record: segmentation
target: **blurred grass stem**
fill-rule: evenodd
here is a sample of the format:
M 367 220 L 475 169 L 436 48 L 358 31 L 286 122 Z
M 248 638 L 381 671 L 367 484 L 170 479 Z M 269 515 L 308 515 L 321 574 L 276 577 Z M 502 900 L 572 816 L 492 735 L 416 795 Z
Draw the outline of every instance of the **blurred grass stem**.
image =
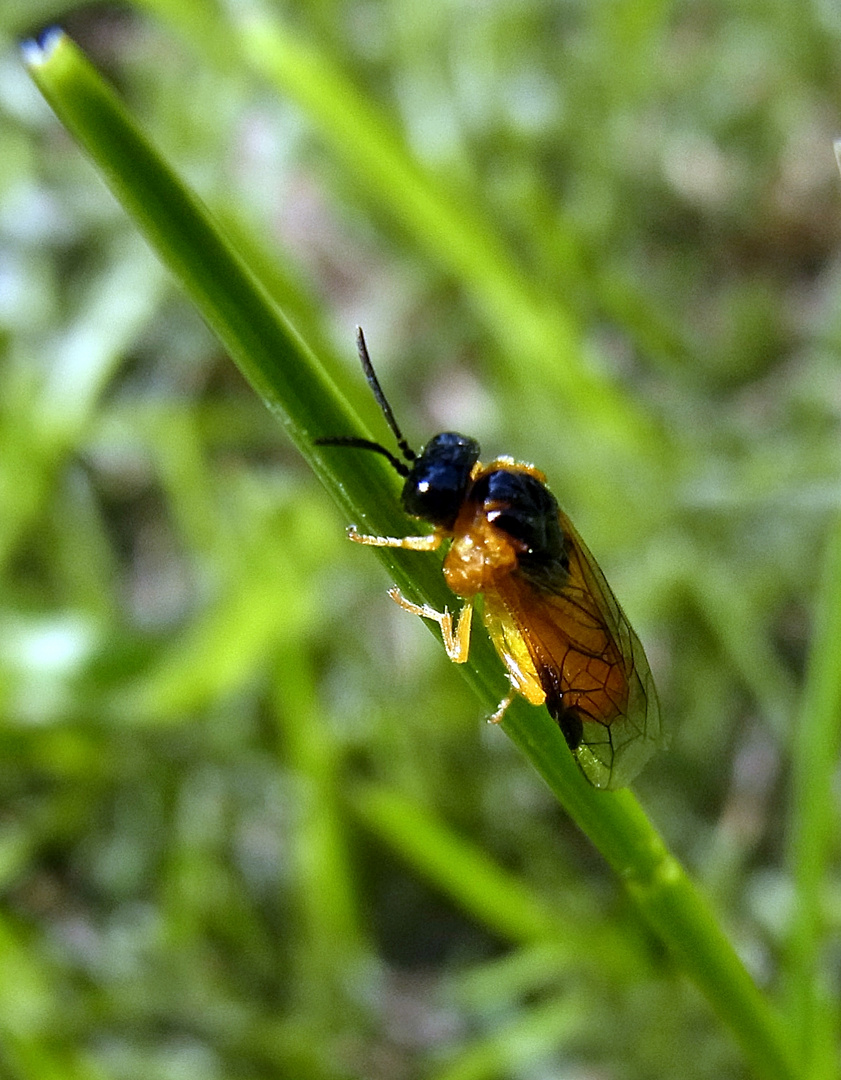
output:
M 64 124 L 99 166 L 107 182 L 160 257 L 177 278 L 248 379 L 277 417 L 349 518 L 365 529 L 390 532 L 401 527 L 391 475 L 375 455 L 350 455 L 313 445 L 315 437 L 340 433 L 368 437 L 312 353 L 214 222 L 198 198 L 185 188 L 128 117 L 116 97 L 74 45 L 65 36 L 53 35 L 40 47 L 30 46 L 25 53 L 33 78 Z M 669 852 L 631 792 L 603 793 L 592 789 L 581 776 L 558 729 L 545 712 L 517 702 L 506 718 L 504 729 L 536 767 L 565 808 L 614 868 L 646 919 L 670 949 L 677 964 L 699 987 L 721 1019 L 730 1027 L 756 1074 L 769 1080 L 792 1080 L 797 1074 L 781 1023 L 746 971 L 706 903 Z M 435 605 L 446 595 L 433 559 L 418 561 L 387 549 L 381 552 L 401 586 Z M 501 681 L 498 661 L 487 642 L 477 647 L 467 673 L 489 710 L 496 702 Z M 318 67 L 299 67 L 298 79 L 310 79 L 312 97 L 339 93 L 339 84 L 315 84 Z M 440 220 L 437 235 L 445 234 L 451 222 Z M 433 227 L 435 205 L 425 204 Z M 469 274 L 472 255 L 461 266 Z M 277 61 L 277 42 L 268 58 Z M 588 382 L 588 393 L 599 389 Z

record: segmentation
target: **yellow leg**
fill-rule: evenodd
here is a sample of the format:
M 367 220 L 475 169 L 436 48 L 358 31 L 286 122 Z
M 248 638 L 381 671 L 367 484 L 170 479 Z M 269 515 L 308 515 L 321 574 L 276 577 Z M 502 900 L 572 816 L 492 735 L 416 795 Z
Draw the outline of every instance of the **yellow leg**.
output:
M 350 526 L 347 531 L 348 539 L 361 544 L 372 546 L 398 548 L 419 551 L 434 551 L 439 547 L 444 538 L 443 534 L 435 533 L 421 536 L 393 537 L 359 534 L 354 526 Z
M 389 596 L 403 609 L 413 614 L 436 621 L 441 628 L 443 641 L 448 658 L 455 663 L 464 663 L 468 660 L 473 604 L 472 600 L 466 601 L 460 612 L 457 624 L 454 631 L 452 614 L 445 609 L 442 613 L 426 605 L 417 605 L 405 599 L 397 587 L 393 586 L 389 591 Z
M 392 586 L 388 591 L 389 596 L 404 610 L 412 614 L 433 620 L 439 624 L 447 656 L 453 663 L 464 663 L 468 660 L 473 606 L 473 600 L 465 601 L 454 630 L 452 613 L 447 610 L 440 612 L 426 604 L 419 605 L 407 600 L 402 594 L 397 586 Z M 496 711 L 488 718 L 488 722 L 498 724 L 503 720 L 505 713 L 518 694 L 518 690 L 514 685 L 500 703 Z
M 488 719 L 488 723 L 499 724 L 503 719 L 505 713 L 516 697 L 518 692 L 513 687 L 500 703 L 497 709 Z

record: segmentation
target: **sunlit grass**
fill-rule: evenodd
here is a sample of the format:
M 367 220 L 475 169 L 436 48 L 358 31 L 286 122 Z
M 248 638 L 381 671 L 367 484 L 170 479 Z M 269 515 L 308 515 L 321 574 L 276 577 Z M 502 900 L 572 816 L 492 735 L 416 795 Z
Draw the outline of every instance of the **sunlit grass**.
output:
M 154 155 L 140 163 L 107 116 L 91 149 L 129 211 L 341 507 L 335 514 L 286 438 L 136 240 L 94 175 L 22 86 L 6 142 L 7 336 L 0 424 L 0 547 L 5 585 L 0 660 L 7 823 L 0 847 L 8 898 L 2 931 L 9 977 L 0 1026 L 16 1076 L 248 1075 L 477 1077 L 594 1069 L 618 1076 L 740 1076 L 745 1053 L 759 1076 L 792 1075 L 772 1017 L 778 996 L 797 1030 L 804 1075 L 824 1076 L 836 1053 L 836 985 L 815 980 L 829 930 L 823 892 L 834 869 L 829 784 L 838 748 L 832 650 L 837 572 L 824 536 L 837 502 L 837 423 L 827 391 L 837 364 L 831 181 L 815 163 L 803 198 L 779 161 L 807 135 L 780 125 L 787 94 L 820 117 L 821 90 L 794 77 L 750 107 L 732 77 L 738 30 L 755 63 L 775 71 L 778 31 L 787 30 L 792 71 L 805 73 L 824 32 L 804 19 L 796 36 L 769 15 L 706 26 L 701 49 L 660 5 L 638 5 L 634 19 L 591 11 L 443 12 L 427 21 L 321 11 L 284 23 L 254 15 L 231 23 L 174 3 L 118 22 L 107 65 L 150 139 L 203 194 L 236 250 L 226 247 Z M 384 462 L 313 450 L 313 436 L 348 432 L 381 423 L 353 364 L 354 323 L 364 323 L 384 381 L 414 445 L 444 426 L 470 429 L 489 451 L 535 458 L 600 558 L 650 652 L 673 742 L 640 777 L 643 805 L 716 910 L 675 884 L 681 876 L 630 793 L 608 797 L 584 788 L 554 727 L 524 705 L 508 728 L 621 876 L 616 882 L 502 734 L 480 723 L 503 683 L 493 651 L 479 643 L 470 688 L 414 623 L 383 598 L 388 579 L 445 600 L 434 557 L 394 556 L 387 579 L 368 553 L 343 542 L 346 521 L 390 533 L 404 528 Z M 822 560 L 827 568 L 797 740 L 790 739 Z M 719 938 L 718 918 L 763 988 L 756 996 Z M 76 28 L 95 54 L 105 40 L 96 18 Z M 736 1029 L 735 1042 L 689 982 L 693 980 Z M 790 753 L 800 794 L 786 810 Z M 780 836 L 795 837 L 787 866 Z

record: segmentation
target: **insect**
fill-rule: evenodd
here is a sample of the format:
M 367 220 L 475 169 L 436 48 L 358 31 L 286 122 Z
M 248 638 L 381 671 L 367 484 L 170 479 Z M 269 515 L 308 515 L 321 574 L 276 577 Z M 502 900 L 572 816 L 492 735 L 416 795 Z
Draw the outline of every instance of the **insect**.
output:
M 388 593 L 403 610 L 438 622 L 448 657 L 457 664 L 468 660 L 474 599 L 482 594 L 484 624 L 507 672 L 510 688 L 490 720 L 498 723 L 518 693 L 533 705 L 545 705 L 558 724 L 585 777 L 596 787 L 613 789 L 628 785 L 656 749 L 663 745 L 657 694 L 644 650 L 593 556 L 547 486 L 544 474 L 534 467 L 503 456 L 482 465 L 478 441 L 454 432 L 438 433 L 416 454 L 404 438 L 374 371 L 362 330 L 357 328 L 357 348 L 365 376 L 395 438 L 402 459 L 377 442 L 355 437 L 319 438 L 317 444 L 371 451 L 384 456 L 404 481 L 400 503 L 408 515 L 432 524 L 429 534 L 400 537 L 365 535 L 350 527 L 348 537 L 357 543 L 430 552 L 451 541 L 442 566 L 446 583 L 464 602 L 458 617 L 405 599 L 395 585 Z

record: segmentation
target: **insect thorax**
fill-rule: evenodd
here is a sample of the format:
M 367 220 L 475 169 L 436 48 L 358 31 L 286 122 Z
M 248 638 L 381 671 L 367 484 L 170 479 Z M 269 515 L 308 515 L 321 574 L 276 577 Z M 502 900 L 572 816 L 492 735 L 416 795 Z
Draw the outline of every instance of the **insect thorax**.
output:
M 444 563 L 444 575 L 449 588 L 457 595 L 467 598 L 493 589 L 497 580 L 516 569 L 518 561 L 518 548 L 513 540 L 489 521 L 481 504 L 466 502 L 454 526 L 452 544 Z

